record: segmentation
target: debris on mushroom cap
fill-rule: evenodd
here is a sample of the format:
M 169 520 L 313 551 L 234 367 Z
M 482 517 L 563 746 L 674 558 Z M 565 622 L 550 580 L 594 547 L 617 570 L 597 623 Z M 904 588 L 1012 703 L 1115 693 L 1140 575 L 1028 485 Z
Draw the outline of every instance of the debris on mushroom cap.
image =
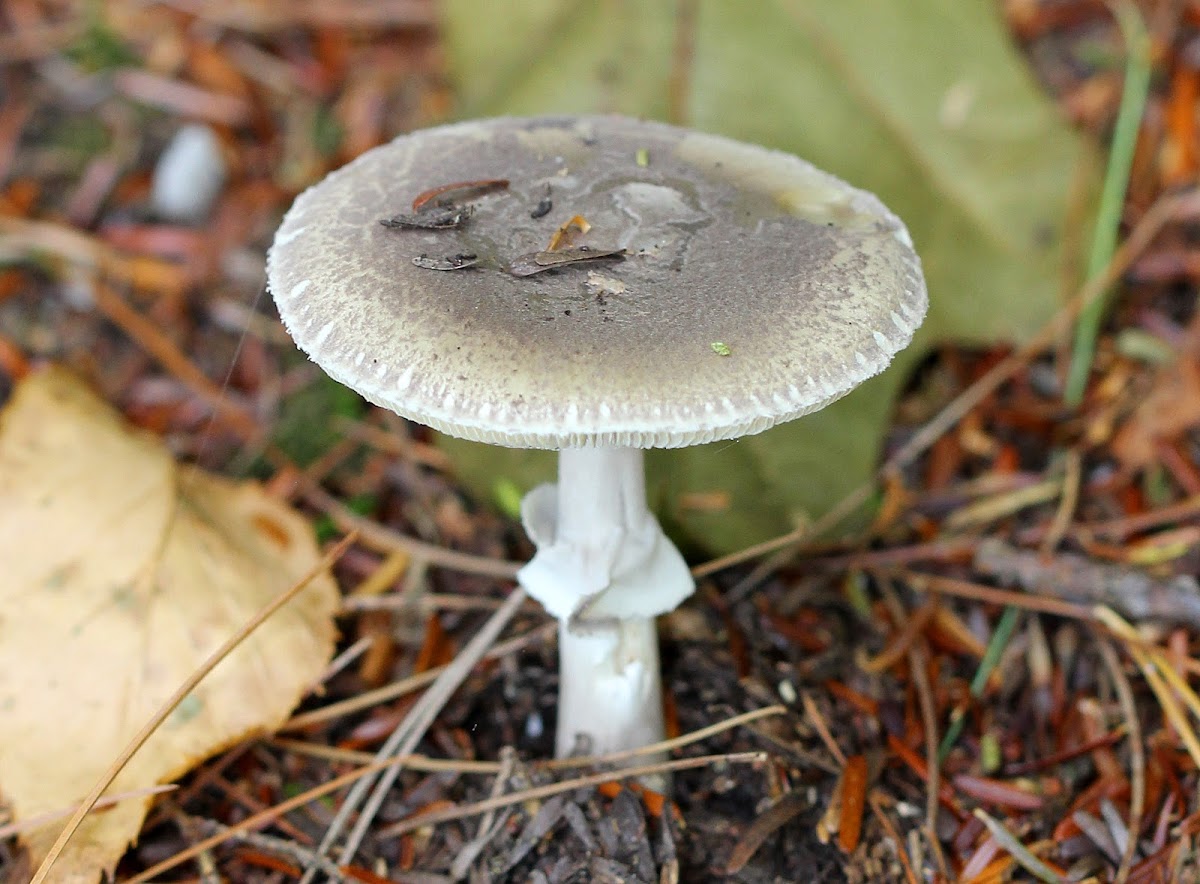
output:
M 293 338 L 330 374 L 380 405 L 452 435 L 516 447 L 558 448 L 600 445 L 675 447 L 751 434 L 825 406 L 883 369 L 910 340 L 928 304 L 920 266 L 904 224 L 875 198 L 788 154 L 684 129 L 619 117 L 488 119 L 413 132 L 362 156 L 302 194 L 282 222 L 269 256 L 269 285 Z M 415 198 L 455 183 L 507 181 L 507 187 L 475 188 L 461 201 L 423 203 L 462 220 L 437 229 L 407 224 L 387 230 L 379 220 L 399 217 Z M 592 257 L 559 268 L 538 262 L 552 233 L 578 215 L 590 224 L 570 245 L 616 256 L 602 268 L 612 282 L 597 288 Z M 420 256 L 476 256 L 469 273 L 438 273 L 413 262 Z M 521 259 L 543 271 L 526 277 L 508 271 Z M 738 358 L 714 359 L 708 342 L 719 342 Z

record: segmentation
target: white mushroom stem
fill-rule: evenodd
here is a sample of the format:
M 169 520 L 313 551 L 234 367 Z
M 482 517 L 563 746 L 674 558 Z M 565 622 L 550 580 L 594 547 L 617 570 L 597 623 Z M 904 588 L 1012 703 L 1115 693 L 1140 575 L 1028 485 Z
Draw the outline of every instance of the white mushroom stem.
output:
M 657 631 L 654 618 L 636 617 L 588 627 L 572 626 L 566 619 L 559 622 L 560 679 L 556 752 L 559 758 L 575 754 L 603 754 L 656 743 L 664 738 L 664 725 Z
M 533 489 L 521 504 L 527 532 L 538 547 L 537 555 L 520 571 L 519 581 L 560 623 L 560 697 L 556 745 L 559 757 L 582 751 L 599 754 L 642 746 L 663 738 L 661 686 L 655 616 L 673 609 L 694 590 L 694 583 L 680 553 L 665 536 L 646 503 L 641 449 L 592 448 L 562 450 L 559 462 L 559 483 Z

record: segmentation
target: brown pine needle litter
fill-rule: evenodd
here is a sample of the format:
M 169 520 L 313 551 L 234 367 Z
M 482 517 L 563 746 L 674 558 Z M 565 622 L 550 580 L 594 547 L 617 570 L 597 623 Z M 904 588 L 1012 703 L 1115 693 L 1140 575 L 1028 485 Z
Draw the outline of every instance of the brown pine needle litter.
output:
M 1014 345 L 939 340 L 896 400 L 872 479 L 826 511 L 782 515 L 777 536 L 711 559 L 694 546 L 695 597 L 659 622 L 671 739 L 625 753 L 553 759 L 556 629 L 513 583 L 532 551 L 514 504 L 536 479 L 517 470 L 486 488 L 437 437 L 347 395 L 298 357 L 261 290 L 264 249 L 290 201 L 307 185 L 394 135 L 488 106 L 477 89 L 454 93 L 461 13 L 443 2 L 240 4 L 225 2 L 64 4 L 11 0 L 0 45 L 7 100 L 0 106 L 0 408 L 20 381 L 52 366 L 66 366 L 178 462 L 235 479 L 251 477 L 312 525 L 341 594 L 338 648 L 302 681 L 309 694 L 276 733 L 248 737 L 163 783 L 108 784 L 144 740 L 192 714 L 186 690 L 221 658 L 215 654 L 107 768 L 28 819 L 0 804 L 0 879 L 30 873 L 22 852 L 31 831 L 62 835 L 153 794 L 156 803 L 114 875 L 117 883 L 219 875 L 231 881 L 633 880 L 1050 881 L 1141 882 L 1200 879 L 1194 844 L 1200 832 L 1200 268 L 1194 240 L 1200 213 L 1200 71 L 1193 56 L 1200 29 L 1196 4 L 1035 0 L 1001 3 L 1003 20 L 1061 118 L 1093 139 L 1109 195 L 1100 211 L 1081 188 L 1065 230 L 1090 278 L 1065 270 L 1054 316 Z M 604 63 L 603 93 L 624 107 L 624 89 L 664 71 L 663 106 L 676 123 L 692 125 L 693 78 L 711 78 L 707 30 L 722 21 L 683 1 L 664 32 L 639 19 L 648 45 L 669 46 L 669 65 Z M 175 222 L 153 208 L 153 164 L 183 127 L 205 122 L 227 169 L 223 185 L 203 223 Z M 528 209 L 539 280 L 605 234 L 603 217 L 565 204 L 553 176 Z M 672 531 L 729 518 L 744 502 L 731 473 L 682 491 L 660 474 L 653 494 Z M 501 170 L 465 170 L 394 206 L 420 215 L 482 199 L 510 199 L 520 183 Z M 972 85 L 948 83 L 936 100 L 939 131 L 988 141 L 993 124 Z M 521 47 L 531 65 L 546 51 L 568 55 L 570 32 L 552 29 Z M 627 157 L 637 175 L 658 175 L 670 158 L 644 149 Z M 755 440 L 712 453 L 713 463 L 753 463 Z M 782 459 L 763 482 L 808 482 Z M 1044 248 L 1011 234 L 1014 262 Z M 871 72 L 846 61 L 870 97 Z M 649 775 L 671 782 L 668 795 L 645 785 Z M 51 854 L 33 881 L 61 871 Z M 789 12 L 786 29 L 811 26 Z

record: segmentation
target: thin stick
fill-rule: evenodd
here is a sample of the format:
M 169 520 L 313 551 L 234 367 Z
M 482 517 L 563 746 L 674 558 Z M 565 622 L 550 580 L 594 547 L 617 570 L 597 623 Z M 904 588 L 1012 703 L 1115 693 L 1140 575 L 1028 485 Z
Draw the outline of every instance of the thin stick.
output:
M 497 832 L 493 825 L 495 818 L 495 808 L 484 813 L 478 824 L 476 836 L 462 847 L 452 862 L 450 869 L 451 877 L 455 882 L 467 878 L 471 865 Z M 494 798 L 501 796 L 507 787 L 516 763 L 516 752 L 512 746 L 505 746 L 501 751 L 501 759 L 500 768 L 495 775 L 489 797 Z M 507 818 L 507 814 L 501 817 L 499 825 Z
M 43 884 L 55 862 L 69 840 L 105 790 L 114 780 L 132 757 L 175 709 L 217 665 L 249 635 L 271 616 L 295 597 L 315 578 L 329 569 L 356 539 L 356 535 L 349 534 L 331 548 L 313 568 L 298 582 L 283 592 L 261 609 L 208 657 L 145 724 L 87 794 L 52 846 L 29 884 Z
M 841 768 L 845 767 L 846 759 L 844 754 L 829 730 L 828 726 L 811 696 L 806 692 L 802 692 L 801 699 L 806 715 L 829 752 L 835 759 Z
M 495 775 L 501 768 L 501 764 L 495 761 L 454 759 L 439 759 L 419 754 L 401 755 L 405 768 L 413 771 L 434 773 L 447 772 L 466 774 Z M 371 763 L 376 759 L 372 753 L 335 747 L 287 738 L 272 738 L 267 743 L 282 749 L 332 761 L 362 765 Z
M 1065 457 L 1065 471 L 1059 504 L 1046 535 L 1041 543 L 1041 551 L 1045 554 L 1053 553 L 1069 530 L 1070 524 L 1078 504 L 1082 469 L 1082 459 L 1078 449 L 1072 448 L 1067 451 Z
M 514 580 L 523 563 L 505 561 L 456 551 L 411 538 L 355 513 L 315 483 L 304 482 L 302 493 L 307 500 L 327 515 L 340 530 L 357 530 L 364 544 L 383 552 L 402 551 L 417 559 L 425 559 L 430 565 L 470 574 L 508 580 Z
M 895 844 L 896 854 L 903 868 L 908 884 L 919 884 L 922 879 L 918 877 L 905 850 L 905 843 L 895 825 L 887 814 L 881 803 L 879 790 L 872 790 L 868 795 L 868 803 L 873 813 Z
M 941 770 L 938 750 L 937 715 L 929 678 L 927 658 L 927 643 L 921 635 L 916 634 L 907 649 L 908 661 L 921 712 L 926 754 L 926 836 L 931 846 L 939 869 L 946 880 L 951 880 L 951 875 L 937 835 L 938 798 L 940 790 Z M 910 619 L 894 589 L 890 580 L 881 580 L 880 585 L 884 593 L 884 598 L 893 617 L 897 623 L 912 622 L 916 617 Z
M 97 308 L 129 337 L 217 413 L 225 416 L 244 439 L 251 441 L 260 437 L 262 430 L 250 414 L 232 402 L 221 387 L 208 378 L 160 328 L 132 307 L 103 281 L 96 280 L 93 290 L 93 298 Z
M 188 818 L 189 823 L 209 832 L 227 834 L 230 841 L 243 843 L 267 852 L 277 854 L 288 858 L 301 866 L 309 862 L 319 863 L 322 872 L 335 881 L 340 882 L 347 880 L 342 871 L 331 861 L 316 857 L 311 850 L 289 839 L 234 828 L 201 818 Z
M 532 767 L 557 770 L 612 763 L 643 755 L 664 753 L 696 743 L 728 730 L 751 723 L 760 719 L 785 713 L 789 710 L 783 705 L 773 705 L 741 714 L 680 736 L 642 747 L 616 752 L 604 756 L 576 757 L 557 759 L 533 764 Z
M 668 103 L 668 121 L 676 125 L 686 125 L 688 118 L 688 100 L 694 60 L 699 0 L 677 0 L 675 11 L 675 31 L 670 70 L 667 86 Z
M 69 816 L 75 811 L 78 805 L 73 805 L 66 808 L 47 812 L 16 822 L 0 825 L 0 840 L 9 838 L 29 830 L 43 826 Z M 102 797 L 96 801 L 91 810 L 93 812 L 108 808 L 122 801 L 161 794 L 179 789 L 177 784 L 165 784 L 126 791 Z
M 301 730 L 314 725 L 350 714 L 408 694 L 432 684 L 442 675 L 451 664 L 445 664 L 362 693 L 342 701 L 332 703 L 293 717 L 278 729 L 282 733 Z M 551 622 L 494 646 L 482 657 L 483 661 L 497 659 L 528 646 L 539 640 L 549 640 L 557 631 L 557 622 Z
M 472 804 L 416 815 L 387 827 L 380 832 L 381 837 L 394 837 L 421 828 L 476 815 L 493 809 L 545 798 L 566 792 L 610 782 L 618 782 L 715 764 L 760 763 L 770 757 L 764 752 L 744 752 L 730 754 L 712 755 L 666 761 L 654 764 L 592 774 L 479 801 Z
M 1102 658 L 1112 680 L 1127 725 L 1128 743 L 1130 754 L 1130 776 L 1131 788 L 1129 818 L 1129 836 L 1126 840 L 1115 879 L 1116 884 L 1125 884 L 1136 852 L 1144 811 L 1146 787 L 1144 749 L 1139 721 L 1131 687 L 1111 642 L 1101 635 L 1098 643 Z
M 1030 611 L 1086 621 L 1094 620 L 1096 616 L 1093 609 L 1084 606 L 1023 592 L 999 589 L 966 581 L 918 572 L 903 570 L 895 573 L 897 577 L 915 591 L 937 593 L 1002 605 L 1017 607 Z
M 1078 524 L 1073 532 L 1116 541 L 1124 540 L 1133 534 L 1152 529 L 1168 523 L 1183 523 L 1200 517 L 1200 494 L 1174 504 L 1144 513 L 1103 522 Z
M 183 850 L 169 858 L 127 880 L 122 884 L 141 884 L 156 878 L 165 872 L 227 841 L 234 833 L 254 829 L 272 822 L 287 813 L 352 783 L 362 777 L 369 776 L 385 769 L 404 766 L 408 758 L 400 757 L 359 768 L 322 784 L 281 803 L 250 816 L 223 832 L 205 839 Z

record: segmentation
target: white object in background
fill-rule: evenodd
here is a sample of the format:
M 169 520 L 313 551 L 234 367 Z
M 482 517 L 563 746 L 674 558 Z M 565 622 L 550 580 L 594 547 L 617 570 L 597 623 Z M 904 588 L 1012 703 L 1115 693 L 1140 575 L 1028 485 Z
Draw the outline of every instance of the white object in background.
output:
M 180 129 L 163 152 L 154 170 L 152 189 L 152 202 L 155 212 L 165 220 L 187 223 L 196 223 L 206 219 L 226 179 L 227 168 L 218 138 L 210 127 L 200 124 L 190 124 Z

